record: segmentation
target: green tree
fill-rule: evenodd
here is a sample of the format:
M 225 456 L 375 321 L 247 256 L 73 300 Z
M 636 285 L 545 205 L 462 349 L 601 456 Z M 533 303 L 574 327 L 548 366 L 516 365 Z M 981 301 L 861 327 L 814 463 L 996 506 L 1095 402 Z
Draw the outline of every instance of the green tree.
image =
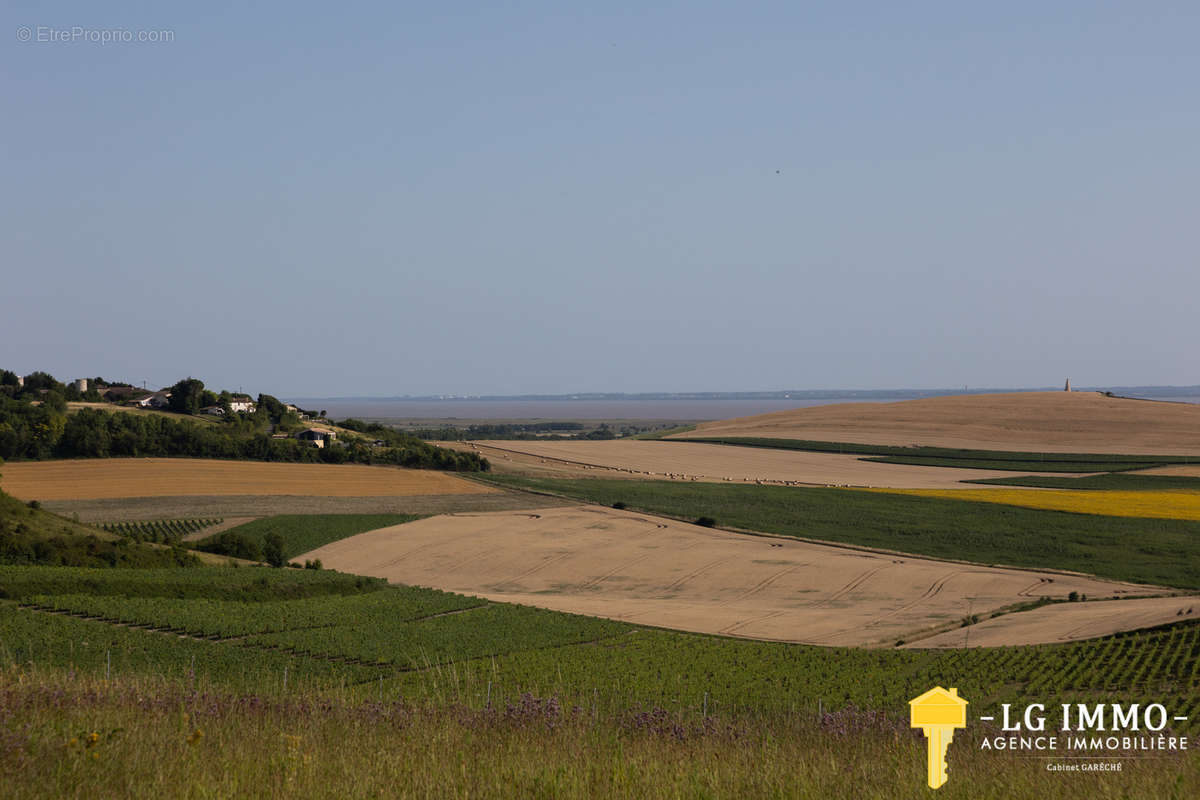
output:
M 257 412 L 265 417 L 268 424 L 277 425 L 287 413 L 286 405 L 273 396 L 265 394 L 259 394 L 257 402 Z
M 36 371 L 25 377 L 24 388 L 26 392 L 36 392 L 44 389 L 57 391 L 61 393 L 65 389 L 64 385 L 59 382 L 51 375 L 42 371 Z
M 63 414 L 67 411 L 67 402 L 63 394 L 54 390 L 49 390 L 43 397 L 43 403 L 44 407 L 52 411 Z
M 268 534 L 264 537 L 263 552 L 266 561 L 273 567 L 282 567 L 285 563 L 285 559 L 283 550 L 284 546 L 284 541 L 282 536 L 277 533 L 273 532 Z
M 203 382 L 198 379 L 188 377 L 178 382 L 169 389 L 171 395 L 169 399 L 170 409 L 176 413 L 193 414 L 197 413 L 201 407 L 201 398 L 205 388 Z

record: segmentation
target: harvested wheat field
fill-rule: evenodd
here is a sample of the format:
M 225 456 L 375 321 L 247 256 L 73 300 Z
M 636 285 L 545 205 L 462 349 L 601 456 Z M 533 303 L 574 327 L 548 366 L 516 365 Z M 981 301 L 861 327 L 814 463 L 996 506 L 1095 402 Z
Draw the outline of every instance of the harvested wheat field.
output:
M 811 407 L 708 423 L 668 438 L 727 437 L 787 438 L 897 446 L 913 445 L 1034 452 L 1108 453 L 1135 455 L 1200 455 L 1200 405 L 1109 397 L 1093 392 L 1028 392 L 1018 393 L 937 397 L 893 403 L 858 403 Z
M 324 546 L 298 558 L 318 558 L 329 568 L 506 601 L 683 630 L 762 639 L 832 645 L 886 646 L 955 625 L 969 613 L 983 614 L 1042 596 L 1064 598 L 1072 591 L 1103 597 L 1153 594 L 1162 590 L 1069 574 L 977 566 L 715 530 L 648 515 L 593 506 L 575 506 L 520 512 L 446 515 L 364 533 Z M 1133 617 L 1129 627 L 1169 621 L 1167 610 L 1153 621 Z M 1056 635 L 1071 636 L 1065 626 Z
M 943 632 L 905 645 L 914 648 L 950 648 L 1000 646 L 1011 644 L 1016 638 L 1027 644 L 1048 644 L 1086 638 L 1093 638 L 1135 628 L 1150 627 L 1168 622 L 1193 620 L 1200 616 L 1200 596 L 1180 596 L 1176 597 L 1133 599 L 1117 601 L 1095 601 L 1054 604 L 1023 612 L 1003 615 L 968 627 Z
M 606 441 L 481 441 L 473 443 L 498 471 L 512 470 L 534 472 L 540 469 L 555 472 L 591 470 L 589 474 L 606 477 L 621 476 L 660 479 L 820 485 L 916 488 L 954 488 L 965 480 L 1026 475 L 1035 473 L 901 465 L 866 461 L 855 455 L 781 450 L 700 443 L 645 440 L 610 440 Z
M 886 493 L 945 498 L 955 500 L 989 502 L 1031 508 L 1110 516 L 1191 520 L 1200 520 L 1200 492 L 1184 490 L 1141 491 L 1030 489 L 997 488 L 993 489 L 893 489 L 879 490 Z
M 493 493 L 499 491 L 443 472 L 382 466 L 275 463 L 193 459 L 133 458 L 7 463 L 0 478 L 0 488 L 19 499 L 44 501 L 142 497 L 220 495 L 312 495 L 342 497 L 374 497 L 416 495 Z
M 1200 464 L 1196 465 L 1185 464 L 1183 465 L 1174 465 L 1134 471 L 1128 474 L 1143 475 L 1158 475 L 1184 477 L 1200 477 Z

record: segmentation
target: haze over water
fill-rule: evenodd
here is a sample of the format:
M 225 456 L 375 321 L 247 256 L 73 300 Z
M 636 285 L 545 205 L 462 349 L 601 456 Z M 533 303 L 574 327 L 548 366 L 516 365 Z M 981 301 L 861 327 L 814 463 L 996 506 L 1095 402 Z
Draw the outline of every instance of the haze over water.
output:
M 400 399 L 378 398 L 344 399 L 298 399 L 301 407 L 325 409 L 334 420 L 349 417 L 380 420 L 420 419 L 425 420 L 519 420 L 523 419 L 584 420 L 622 419 L 639 420 L 705 421 L 747 416 L 791 409 L 850 402 L 895 402 L 912 399 L 911 395 L 865 396 L 848 393 L 842 397 L 771 399 L 622 399 L 617 400 L 515 399 L 480 400 L 476 399 Z M 1153 397 L 1165 401 L 1200 403 L 1200 395 Z

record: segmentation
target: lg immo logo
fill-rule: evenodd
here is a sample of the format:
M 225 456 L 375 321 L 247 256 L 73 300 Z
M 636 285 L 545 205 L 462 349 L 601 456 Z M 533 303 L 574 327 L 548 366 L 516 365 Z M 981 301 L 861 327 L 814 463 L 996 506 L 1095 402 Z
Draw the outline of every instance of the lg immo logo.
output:
M 980 750 L 1023 751 L 1046 760 L 1046 770 L 1056 772 L 1121 771 L 1121 759 L 1143 757 L 1143 751 L 1185 751 L 1189 749 L 1188 737 L 1168 728 L 1174 726 L 1186 727 L 1189 717 L 1170 713 L 1162 703 L 1105 704 L 1063 703 L 1051 714 L 1044 703 L 1032 703 L 1019 710 L 1006 703 L 1000 707 L 1002 720 L 998 735 L 989 734 L 980 740 Z M 956 730 L 966 727 L 968 701 L 959 695 L 956 688 L 947 689 L 937 686 L 910 701 L 911 727 L 922 729 L 927 741 L 927 775 L 929 788 L 938 789 L 947 782 L 946 752 Z M 997 716 L 979 716 L 980 721 L 994 724 Z
M 922 729 L 927 740 L 927 776 L 929 788 L 939 789 L 947 780 L 946 752 L 956 730 L 966 726 L 966 708 L 969 702 L 958 695 L 956 688 L 946 689 L 938 686 L 910 701 L 910 711 L 911 727 Z

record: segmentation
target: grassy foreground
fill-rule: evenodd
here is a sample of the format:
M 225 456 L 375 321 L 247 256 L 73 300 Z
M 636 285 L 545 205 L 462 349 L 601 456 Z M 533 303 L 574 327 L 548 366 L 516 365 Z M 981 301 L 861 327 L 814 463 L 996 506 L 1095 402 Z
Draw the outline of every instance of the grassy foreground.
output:
M 606 715 L 530 695 L 481 709 L 446 706 L 340 702 L 313 695 L 282 701 L 258 696 L 191 692 L 150 680 L 86 680 L 64 672 L 0 670 L 0 767 L 7 799 L 82 797 L 270 797 L 675 798 L 682 797 L 883 798 L 929 797 L 924 781 L 925 741 L 905 720 L 869 712 L 844 711 L 831 714 L 714 716 L 688 721 L 661 709 L 631 709 Z M 970 728 L 957 734 L 948 752 L 950 782 L 938 792 L 946 798 L 1190 798 L 1200 795 L 1200 756 L 1196 752 L 1154 760 L 1127 759 L 1120 772 L 1061 775 L 1049 774 L 1040 760 L 979 750 L 983 730 Z
M 991 564 L 1080 571 L 1107 578 L 1191 589 L 1200 588 L 1200 522 L 1174 519 L 1123 518 L 1018 507 L 955 499 L 853 490 L 683 482 L 588 479 L 543 479 L 491 474 L 486 480 L 509 486 L 545 491 L 608 505 L 619 502 L 644 511 L 693 520 L 703 516 L 714 518 L 718 524 L 749 530 L 896 550 L 908 553 Z

